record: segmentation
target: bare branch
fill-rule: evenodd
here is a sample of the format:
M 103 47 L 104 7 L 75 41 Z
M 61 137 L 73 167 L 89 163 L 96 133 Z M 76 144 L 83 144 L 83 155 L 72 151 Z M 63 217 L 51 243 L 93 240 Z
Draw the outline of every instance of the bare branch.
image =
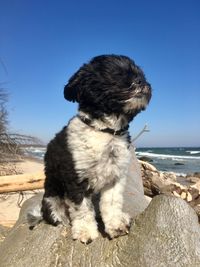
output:
M 136 141 L 134 140 L 136 140 L 145 132 L 150 132 L 149 128 L 148 130 L 148 126 L 149 125 L 145 124 L 144 128 L 140 131 L 138 135 L 135 136 L 137 137 L 133 137 L 131 141 L 132 143 Z
M 0 162 L 4 162 L 8 161 L 15 160 L 20 156 L 23 154 L 22 149 L 23 147 L 32 146 L 43 146 L 43 143 L 37 138 L 30 136 L 26 135 L 14 134 L 4 133 L 0 133 Z

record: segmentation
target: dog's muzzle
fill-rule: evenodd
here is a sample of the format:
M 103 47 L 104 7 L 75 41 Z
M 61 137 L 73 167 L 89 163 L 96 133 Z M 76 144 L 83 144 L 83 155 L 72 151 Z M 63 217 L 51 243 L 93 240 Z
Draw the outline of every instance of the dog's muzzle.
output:
M 137 88 L 134 90 L 134 94 L 133 97 L 140 98 L 141 98 L 145 97 L 147 100 L 149 102 L 151 98 L 151 89 L 150 85 L 145 85 L 142 87 Z

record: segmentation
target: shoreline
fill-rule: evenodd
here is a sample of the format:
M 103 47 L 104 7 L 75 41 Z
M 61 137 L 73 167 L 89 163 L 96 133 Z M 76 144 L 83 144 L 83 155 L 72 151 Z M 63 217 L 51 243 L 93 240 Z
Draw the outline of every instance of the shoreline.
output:
M 147 158 L 147 161 L 153 164 L 159 171 L 166 172 L 174 172 L 178 176 L 186 176 L 189 174 L 196 172 L 200 172 L 200 147 L 196 146 L 197 147 L 162 147 L 158 148 L 154 147 L 144 148 L 135 148 L 136 156 L 139 160 L 143 158 Z M 25 155 L 28 156 L 33 157 L 41 162 L 43 160 L 46 148 L 27 148 Z

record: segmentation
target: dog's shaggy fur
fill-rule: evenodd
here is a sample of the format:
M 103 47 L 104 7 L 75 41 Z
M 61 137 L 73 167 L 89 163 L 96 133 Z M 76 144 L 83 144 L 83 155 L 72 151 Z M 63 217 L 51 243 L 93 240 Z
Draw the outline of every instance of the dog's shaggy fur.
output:
M 91 198 L 93 194 L 100 192 L 100 210 L 106 233 L 112 238 L 127 233 L 130 222 L 130 216 L 122 211 L 123 203 L 123 193 L 126 182 L 131 156 L 131 149 L 128 128 L 129 123 L 140 111 L 145 109 L 151 97 L 151 86 L 146 80 L 143 72 L 131 59 L 125 56 L 109 55 L 103 55 L 94 58 L 87 64 L 85 64 L 71 77 L 64 89 L 64 95 L 67 100 L 79 102 L 79 110 L 78 115 L 71 119 L 67 126 L 62 129 L 48 145 L 45 157 L 45 172 L 46 176 L 45 185 L 45 193 L 43 198 L 41 211 L 42 217 L 45 221 L 53 225 L 61 223 L 66 223 L 69 218 L 70 223 L 71 221 L 73 238 L 79 240 L 84 243 L 91 241 L 98 236 L 97 224 L 95 218 L 95 212 L 92 203 Z M 35 216 L 30 213 L 28 216 L 32 226 L 36 224 Z M 39 214 L 37 220 L 41 219 Z

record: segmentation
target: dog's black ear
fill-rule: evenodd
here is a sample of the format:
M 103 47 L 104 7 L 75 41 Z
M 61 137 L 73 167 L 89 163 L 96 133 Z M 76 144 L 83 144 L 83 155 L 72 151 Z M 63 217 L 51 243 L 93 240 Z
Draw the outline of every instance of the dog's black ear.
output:
M 64 96 L 66 100 L 76 102 L 74 101 L 79 102 L 80 95 L 82 88 L 83 90 L 84 79 L 86 72 L 86 64 L 85 64 L 69 79 L 68 83 L 64 88 Z
M 77 101 L 78 103 L 78 89 L 70 84 L 68 83 L 64 88 L 64 96 L 66 100 L 74 102 Z
M 65 85 L 64 90 L 64 96 L 66 100 L 74 102 L 76 102 L 74 101 L 78 102 L 78 84 L 75 78 L 73 77 L 76 75 L 72 76 L 67 85 Z

